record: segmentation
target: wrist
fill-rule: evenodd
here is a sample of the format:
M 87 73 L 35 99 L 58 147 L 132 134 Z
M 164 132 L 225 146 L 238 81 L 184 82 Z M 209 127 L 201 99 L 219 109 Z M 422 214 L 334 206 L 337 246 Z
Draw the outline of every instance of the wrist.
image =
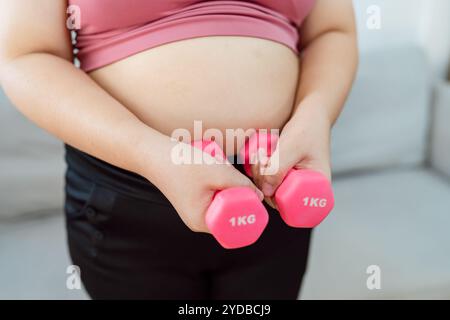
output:
M 166 136 L 151 128 L 147 127 L 145 130 L 140 136 L 136 144 L 133 155 L 134 161 L 134 172 L 144 177 L 156 185 L 164 177 L 171 164 L 171 152 L 176 143 L 175 141 L 172 141 L 170 137 Z
M 332 124 L 328 112 L 321 102 L 317 99 L 304 99 L 298 106 L 295 112 L 282 130 L 279 142 L 280 154 L 283 158 L 281 162 L 285 166 L 290 166 L 296 164 L 304 158 L 320 160 L 320 162 L 329 161 L 330 137 Z
M 331 102 L 327 100 L 325 96 L 319 93 L 316 93 L 305 96 L 294 108 L 293 113 L 289 122 L 300 122 L 305 121 L 305 119 L 310 119 L 315 123 L 330 127 L 331 128 L 335 120 L 334 120 L 332 115 L 330 109 Z
M 332 120 L 324 105 L 319 101 L 310 99 L 302 101 L 288 122 L 287 122 L 282 131 L 282 135 L 283 139 L 290 141 L 295 145 L 299 144 L 304 144 L 306 140 L 314 140 L 316 145 L 321 143 L 319 142 L 328 142 L 332 126 Z M 301 145 L 297 146 L 302 149 Z

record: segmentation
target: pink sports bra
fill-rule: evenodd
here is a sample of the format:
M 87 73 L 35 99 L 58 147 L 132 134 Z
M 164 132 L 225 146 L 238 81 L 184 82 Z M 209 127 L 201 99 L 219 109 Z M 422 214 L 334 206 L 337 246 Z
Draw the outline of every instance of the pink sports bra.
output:
M 80 27 L 77 31 L 77 56 L 81 64 L 81 68 L 86 71 L 91 71 L 150 48 L 179 40 L 207 36 L 248 36 L 266 39 L 282 43 L 298 54 L 298 28 L 313 7 L 315 0 L 259 0 L 247 1 L 235 0 L 231 1 L 213 0 L 206 1 L 192 0 L 69 0 L 69 4 L 77 9 Z

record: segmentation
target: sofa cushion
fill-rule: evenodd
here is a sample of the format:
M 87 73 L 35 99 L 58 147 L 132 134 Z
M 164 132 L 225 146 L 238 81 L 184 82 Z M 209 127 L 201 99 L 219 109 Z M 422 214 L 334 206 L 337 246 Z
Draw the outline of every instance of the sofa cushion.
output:
M 338 173 L 358 169 L 363 169 L 405 165 L 415 165 L 421 163 L 425 160 L 430 94 L 429 68 L 422 50 L 418 47 L 392 48 L 368 52 L 361 56 L 358 74 L 352 91 L 341 116 L 338 120 L 333 131 L 332 154 L 334 172 Z
M 309 264 L 304 286 L 301 295 L 301 299 L 337 299 L 446 298 L 450 297 L 450 234 L 447 229 L 450 224 L 450 181 L 430 170 L 421 169 L 387 170 L 377 173 L 337 179 L 335 184 L 336 208 L 330 215 L 314 232 Z M 369 265 L 378 265 L 381 271 L 381 290 L 368 290 L 366 283 L 368 275 L 366 271 Z

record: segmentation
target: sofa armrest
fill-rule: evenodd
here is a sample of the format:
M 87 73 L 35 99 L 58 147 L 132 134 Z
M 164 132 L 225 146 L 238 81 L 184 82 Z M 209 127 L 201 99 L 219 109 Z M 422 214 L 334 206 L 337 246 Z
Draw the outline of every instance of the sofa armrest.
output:
M 431 132 L 431 139 L 430 162 L 433 168 L 450 177 L 450 82 L 443 82 L 438 85 L 436 89 L 433 110 Z

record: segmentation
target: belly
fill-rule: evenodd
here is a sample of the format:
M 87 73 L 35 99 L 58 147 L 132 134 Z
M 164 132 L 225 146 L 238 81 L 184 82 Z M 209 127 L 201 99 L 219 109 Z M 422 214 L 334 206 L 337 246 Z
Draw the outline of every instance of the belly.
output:
M 169 136 L 180 130 L 194 134 L 194 130 L 213 131 L 226 137 L 227 133 L 238 130 L 261 129 L 281 129 L 290 116 L 294 103 L 299 71 L 299 63 L 297 55 L 283 45 L 270 41 L 256 38 L 223 36 L 198 38 L 180 41 L 150 49 L 91 72 L 89 76 L 145 123 L 155 129 Z M 235 150 L 226 150 L 227 154 L 232 154 Z

